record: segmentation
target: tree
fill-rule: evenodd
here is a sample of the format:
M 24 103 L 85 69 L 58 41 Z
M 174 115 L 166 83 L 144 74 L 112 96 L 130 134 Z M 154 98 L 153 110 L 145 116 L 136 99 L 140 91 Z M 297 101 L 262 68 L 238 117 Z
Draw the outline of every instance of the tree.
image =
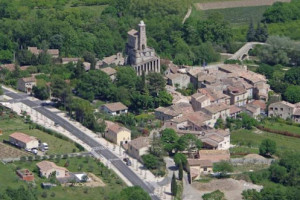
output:
M 183 165 L 181 161 L 179 164 L 179 180 L 182 180 L 183 178 Z
M 95 69 L 96 61 L 95 55 L 93 53 L 86 51 L 85 53 L 84 51 L 83 57 L 85 61 L 91 63 L 91 70 L 94 70 Z
M 296 85 L 289 85 L 286 89 L 283 95 L 284 99 L 285 100 L 291 103 L 296 103 L 300 102 L 300 86 Z
M 164 106 L 164 107 L 172 105 L 172 101 L 173 99 L 172 95 L 167 92 L 168 91 L 162 90 L 164 91 L 159 91 L 158 97 L 157 97 L 159 104 L 159 106 Z
M 163 74 L 157 73 L 149 73 L 147 77 L 147 79 L 149 82 L 148 88 L 151 95 L 156 96 L 158 96 L 159 92 L 164 90 L 165 88 L 166 83 L 162 75 Z
M 172 177 L 171 184 L 171 192 L 173 196 L 176 196 L 177 194 L 177 184 L 175 174 L 174 172 Z
M 203 195 L 202 198 L 204 200 L 226 200 L 225 197 L 224 193 L 219 190 L 216 190 L 216 191 L 209 193 Z
M 233 172 L 233 168 L 232 164 L 226 161 L 220 161 L 222 162 L 214 163 L 213 166 L 213 171 L 216 172 L 220 172 L 220 175 L 218 176 L 222 177 L 220 178 L 228 176 L 228 173 Z
M 242 119 L 242 127 L 247 129 L 249 130 L 256 126 L 258 124 L 257 120 L 245 113 L 241 113 L 240 116 Z
M 260 145 L 259 150 L 260 155 L 271 157 L 269 156 L 273 155 L 276 151 L 276 142 L 273 142 L 275 141 L 268 139 L 266 139 L 262 141 Z
M 288 82 L 290 84 L 296 85 L 300 85 L 300 68 L 298 67 L 294 67 L 296 68 L 292 68 L 287 71 L 284 76 L 284 81 Z
M 145 154 L 147 155 L 142 155 L 142 158 L 143 162 L 147 169 L 156 169 L 158 168 L 158 164 L 159 162 L 157 157 L 151 154 Z
M 176 144 L 178 139 L 178 136 L 176 132 L 172 129 L 166 128 L 168 129 L 164 129 L 161 133 L 161 140 L 164 147 L 164 150 L 168 152 L 170 154 L 172 154 L 174 149 L 176 148 Z
M 272 164 L 269 169 L 270 173 L 270 178 L 273 182 L 278 183 L 284 183 L 285 179 L 286 180 L 288 173 L 287 174 L 287 169 L 284 167 L 277 164 Z
M 185 134 L 178 139 L 176 147 L 177 147 L 177 150 L 182 151 L 186 150 L 187 151 L 190 153 L 195 152 L 201 148 L 202 147 L 202 143 L 200 139 L 198 139 L 195 135 L 191 134 Z
M 78 78 L 76 79 L 83 77 L 81 76 L 85 73 L 85 69 L 82 61 L 79 60 L 77 63 L 75 68 L 74 69 L 74 78 Z
M 187 159 L 185 155 L 181 153 L 176 153 L 173 158 L 174 158 L 174 161 L 177 166 L 181 165 L 180 164 L 181 162 L 184 166 L 185 165 L 187 164 Z
M 151 200 L 151 198 L 148 193 L 144 191 L 141 187 L 137 186 L 132 186 L 134 187 L 127 187 L 122 190 L 120 194 L 120 197 L 116 199 L 129 200 Z
M 130 90 L 135 90 L 136 87 L 138 82 L 138 78 L 135 71 L 132 67 L 120 67 L 118 68 L 117 69 L 116 84 L 119 88 L 121 86 L 126 88 Z
M 49 88 L 46 86 L 34 86 L 33 89 L 33 93 L 35 97 L 41 100 L 45 100 L 49 98 L 50 96 L 49 92 Z
M 254 27 L 253 20 L 251 19 L 248 30 L 247 35 L 247 41 L 250 42 L 255 41 L 255 31 Z
M 257 28 L 255 32 L 255 41 L 261 42 L 265 42 L 267 40 L 268 36 L 268 32 L 266 24 L 265 23 L 263 27 L 262 28 L 260 22 L 258 22 Z

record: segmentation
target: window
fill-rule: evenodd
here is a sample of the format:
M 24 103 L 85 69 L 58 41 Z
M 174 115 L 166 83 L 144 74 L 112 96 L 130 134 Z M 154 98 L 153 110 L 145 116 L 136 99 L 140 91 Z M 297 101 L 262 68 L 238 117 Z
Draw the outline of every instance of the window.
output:
M 283 111 L 283 108 L 280 108 L 281 111 Z
M 204 171 L 207 171 L 207 167 L 204 167 Z
M 275 108 L 276 112 L 278 109 L 279 108 Z
M 273 107 L 269 107 L 271 108 L 269 109 L 273 111 Z

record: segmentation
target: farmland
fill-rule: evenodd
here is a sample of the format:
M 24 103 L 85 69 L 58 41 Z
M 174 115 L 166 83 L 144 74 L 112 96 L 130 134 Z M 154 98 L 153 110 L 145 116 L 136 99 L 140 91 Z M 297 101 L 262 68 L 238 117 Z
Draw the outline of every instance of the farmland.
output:
M 101 163 L 96 161 L 89 157 L 79 157 L 77 158 L 69 158 L 68 160 L 62 159 L 57 162 L 56 160 L 56 165 L 60 166 L 64 166 L 67 161 L 69 164 L 68 169 L 72 172 L 76 172 L 80 171 L 92 173 L 99 177 L 104 181 L 105 185 L 104 187 L 94 187 L 96 188 L 78 186 L 74 187 L 63 187 L 59 186 L 48 190 L 43 190 L 40 186 L 41 183 L 47 181 L 43 178 L 40 178 L 35 170 L 37 161 L 27 162 L 17 162 L 10 164 L 4 165 L 0 162 L 0 190 L 7 188 L 3 186 L 18 188 L 21 185 L 27 185 L 16 176 L 15 171 L 18 168 L 26 168 L 34 172 L 36 187 L 35 189 L 38 199 L 74 200 L 91 199 L 113 199 L 113 197 L 119 193 L 121 189 L 125 187 L 125 184 L 110 170 Z M 42 194 L 46 192 L 47 196 L 46 198 L 42 197 Z M 55 197 L 50 197 L 52 196 L 54 192 Z

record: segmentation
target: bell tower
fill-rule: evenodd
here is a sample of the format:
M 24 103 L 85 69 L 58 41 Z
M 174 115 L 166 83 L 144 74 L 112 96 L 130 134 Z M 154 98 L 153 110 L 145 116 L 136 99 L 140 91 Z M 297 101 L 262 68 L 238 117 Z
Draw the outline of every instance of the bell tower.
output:
M 139 28 L 139 50 L 145 50 L 143 49 L 147 48 L 147 43 L 146 30 L 146 26 L 144 22 L 142 21 L 140 21 Z

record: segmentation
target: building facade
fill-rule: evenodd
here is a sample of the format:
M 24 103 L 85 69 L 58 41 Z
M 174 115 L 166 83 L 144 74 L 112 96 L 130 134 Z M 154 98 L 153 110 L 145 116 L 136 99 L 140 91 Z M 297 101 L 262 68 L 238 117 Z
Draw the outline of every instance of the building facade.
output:
M 139 31 L 133 29 L 128 32 L 128 41 L 126 45 L 126 51 L 125 64 L 127 65 L 131 65 L 139 76 L 143 74 L 143 71 L 146 75 L 147 74 L 151 72 L 155 72 L 159 73 L 160 71 L 160 60 L 159 56 L 157 56 L 154 49 L 147 46 L 146 27 L 145 23 L 142 20 L 139 25 Z

